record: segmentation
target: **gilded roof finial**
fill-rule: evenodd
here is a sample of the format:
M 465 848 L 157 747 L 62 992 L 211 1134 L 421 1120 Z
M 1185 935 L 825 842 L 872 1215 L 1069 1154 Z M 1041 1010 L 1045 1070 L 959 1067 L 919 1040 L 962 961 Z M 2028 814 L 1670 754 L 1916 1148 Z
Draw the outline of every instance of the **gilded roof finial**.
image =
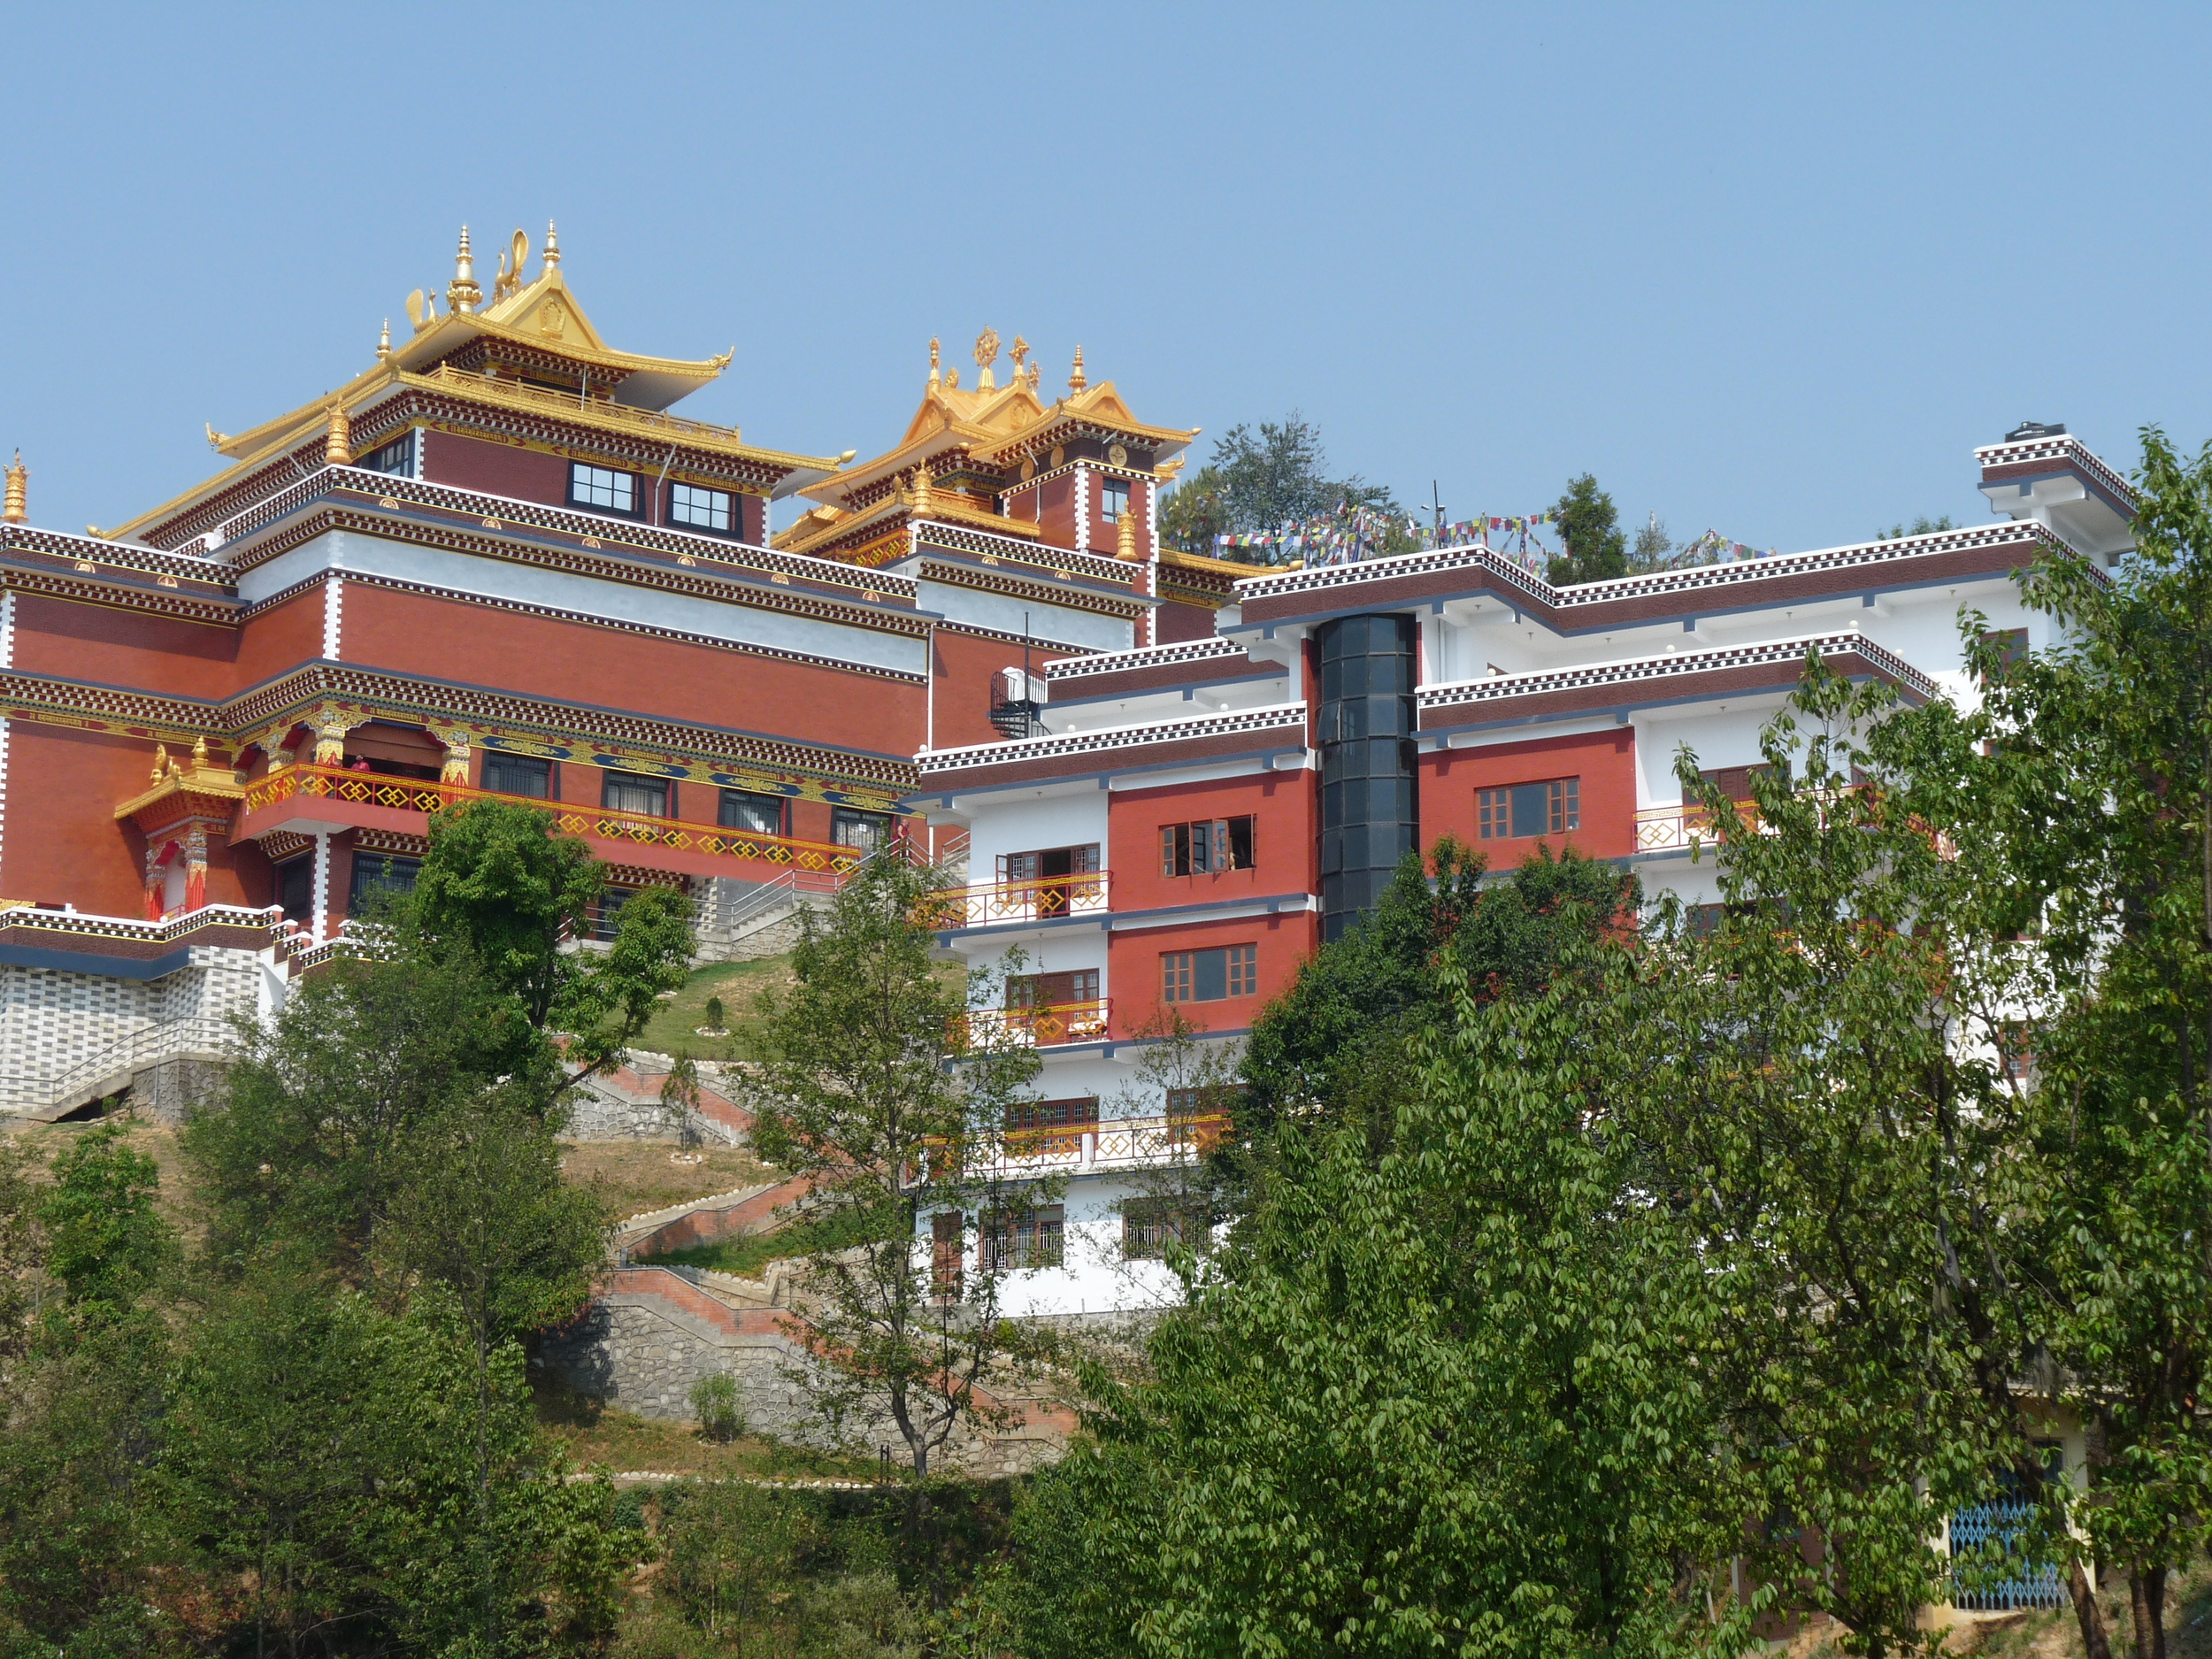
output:
M 912 489 L 913 505 L 917 511 L 927 511 L 932 503 L 932 479 L 927 459 L 924 458 L 917 464 L 913 472 Z
M 1069 388 L 1071 393 L 1079 393 L 1085 389 L 1087 383 L 1085 374 L 1082 347 L 1079 343 L 1074 349 L 1073 365 L 1069 382 Z
M 157 743 L 150 780 L 150 783 L 158 784 L 168 771 L 169 760 L 165 743 Z
M 930 366 L 927 384 L 933 388 L 939 387 L 941 380 L 940 366 L 940 340 L 933 336 L 929 347 Z
M 208 749 L 204 734 L 196 736 L 192 752 L 194 766 L 196 770 L 203 768 L 206 765 L 208 757 Z
M 389 322 L 388 317 L 383 322 L 377 355 L 378 360 L 383 362 L 388 361 L 391 354 Z
M 468 227 L 465 225 L 461 229 L 456 259 L 456 274 L 446 292 L 449 310 L 461 312 L 472 312 L 482 298 L 481 291 L 473 276 L 473 265 Z
M 556 268 L 560 265 L 560 251 L 558 248 L 557 229 L 553 221 L 549 219 L 549 230 L 541 257 L 541 274 L 545 271 Z
M 27 469 L 21 461 L 19 449 L 12 463 L 6 469 L 5 479 L 4 506 L 0 508 L 0 520 L 15 524 L 25 523 L 27 518 Z
M 995 389 L 995 378 L 990 366 L 1000 354 L 1000 339 L 994 329 L 987 326 L 976 342 L 973 354 L 979 366 L 978 390 L 987 392 Z
M 528 253 L 528 240 L 526 233 L 518 228 L 511 235 L 509 250 L 501 253 L 499 268 L 494 283 L 493 298 L 495 304 L 519 291 L 523 285 L 522 267 Z
M 334 401 L 331 406 L 326 449 L 326 461 L 332 465 L 349 465 L 351 462 L 349 419 L 342 402 Z
M 1022 384 L 1025 377 L 1025 362 L 1031 349 L 1025 340 L 1018 334 L 1009 353 L 1015 367 L 1010 385 L 1018 386 Z
M 1117 518 L 1117 557 L 1127 561 L 1134 561 L 1138 557 L 1135 529 L 1135 513 L 1128 497 L 1125 496 Z
M 1033 395 L 1036 394 L 1041 382 L 1041 360 L 1033 357 L 1028 365 L 1027 382 Z

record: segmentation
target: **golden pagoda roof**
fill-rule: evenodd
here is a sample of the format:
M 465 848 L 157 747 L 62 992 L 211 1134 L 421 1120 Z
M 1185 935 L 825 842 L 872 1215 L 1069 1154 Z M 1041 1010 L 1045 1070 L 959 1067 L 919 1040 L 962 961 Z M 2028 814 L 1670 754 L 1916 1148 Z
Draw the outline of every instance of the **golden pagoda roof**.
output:
M 896 475 L 948 451 L 964 449 L 987 464 L 1002 465 L 1050 449 L 1055 442 L 1078 430 L 1111 432 L 1154 447 L 1159 460 L 1187 448 L 1198 431 L 1156 427 L 1137 420 L 1111 382 L 1077 387 L 1052 404 L 1045 404 L 1018 367 L 1010 383 L 1003 387 L 963 388 L 941 380 L 936 365 L 937 344 L 932 341 L 932 373 L 922 400 L 898 445 L 880 456 L 802 488 L 796 493 L 832 505 L 841 504 L 851 491 Z M 976 353 L 984 373 L 989 373 L 984 347 L 995 353 L 996 335 L 987 331 Z
M 665 414 L 666 407 L 723 373 L 732 358 L 728 352 L 699 361 L 661 358 L 614 350 L 607 346 L 565 281 L 557 242 L 549 236 L 541 273 L 526 285 L 507 271 L 505 255 L 493 303 L 480 309 L 437 311 L 419 288 L 407 298 L 413 337 L 380 352 L 378 361 L 338 388 L 234 436 L 209 431 L 210 444 L 236 465 L 103 534 L 111 539 L 132 536 L 242 480 L 273 457 L 295 449 L 326 426 L 334 403 L 354 411 L 401 385 L 411 386 L 480 403 L 519 408 L 603 430 L 665 439 L 791 472 L 834 472 L 840 461 L 743 445 L 739 430 Z M 605 396 L 573 396 L 519 382 L 457 371 L 445 360 L 479 339 L 563 359 L 584 376 L 603 370 L 611 388 Z M 511 240 L 517 273 L 527 250 L 527 238 L 518 230 Z M 469 265 L 465 229 L 460 265 Z

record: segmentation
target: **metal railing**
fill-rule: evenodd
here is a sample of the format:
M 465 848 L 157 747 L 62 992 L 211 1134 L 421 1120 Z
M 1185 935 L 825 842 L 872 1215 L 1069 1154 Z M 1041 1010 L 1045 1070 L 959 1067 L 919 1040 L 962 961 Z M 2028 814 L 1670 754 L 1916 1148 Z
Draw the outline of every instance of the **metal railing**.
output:
M 687 439 L 700 446 L 724 449 L 741 447 L 740 429 L 622 404 L 605 398 L 566 393 L 441 365 L 426 375 L 399 372 L 401 382 L 435 390 L 450 390 L 472 398 L 501 403 L 558 417 L 601 421 L 656 435 Z
M 1970 1611 L 2006 1611 L 2061 1609 L 2068 1604 L 2068 1596 L 2057 1563 L 2024 1563 L 2018 1577 L 1955 1587 L 1952 1603 L 1960 1609 Z M 1955 1560 L 1963 1552 L 1978 1552 L 1990 1544 L 2007 1551 L 2032 1518 L 2033 1506 L 2025 1502 L 2001 1500 L 1957 1510 L 1951 1518 L 1949 1532 L 1950 1549 Z
M 1103 912 L 1110 909 L 1110 872 L 1101 871 L 1060 877 L 980 884 L 947 889 L 933 895 L 926 902 L 925 918 L 929 926 L 949 929 L 1044 920 Z
M 237 1036 L 227 1020 L 206 1017 L 188 1017 L 141 1028 L 58 1072 L 42 1077 L 19 1073 L 0 1075 L 0 1110 L 15 1114 L 44 1112 L 73 1102 L 71 1097 L 113 1079 L 165 1060 L 184 1057 L 218 1057 L 228 1053 Z M 98 1095 L 87 1093 L 86 1102 Z
M 1230 1133 L 1232 1120 L 1225 1112 L 1102 1121 L 1008 1132 L 986 1161 L 986 1172 L 1013 1176 L 1146 1168 L 1192 1159 L 1206 1154 Z M 941 1143 L 933 1143 L 932 1164 L 942 1163 Z
M 956 1022 L 968 1046 L 980 1047 L 1007 1041 L 1018 1046 L 1039 1047 L 1100 1040 L 1107 1035 L 1110 1020 L 1110 997 L 1029 1008 L 972 1010 Z
M 465 786 L 349 771 L 336 766 L 301 763 L 273 771 L 247 786 L 246 810 L 250 812 L 299 797 L 333 799 L 429 815 L 472 800 L 500 800 L 547 811 L 560 832 L 647 849 L 662 849 L 753 860 L 844 877 L 866 858 L 866 849 L 661 818 L 614 809 L 595 809 L 544 798 L 503 794 Z

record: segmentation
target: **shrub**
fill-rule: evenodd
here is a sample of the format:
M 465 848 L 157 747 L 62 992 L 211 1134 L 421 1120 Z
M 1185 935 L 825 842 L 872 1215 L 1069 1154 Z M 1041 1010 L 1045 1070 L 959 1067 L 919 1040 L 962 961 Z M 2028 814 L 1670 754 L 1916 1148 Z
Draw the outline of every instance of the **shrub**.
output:
M 726 1028 L 724 1006 L 718 996 L 710 996 L 705 1006 L 705 1024 L 710 1030 L 720 1031 Z
M 692 1389 L 688 1399 L 702 1429 L 710 1440 L 726 1443 L 744 1433 L 746 1425 L 737 1402 L 737 1391 L 733 1379 L 727 1374 L 718 1372 L 702 1379 Z

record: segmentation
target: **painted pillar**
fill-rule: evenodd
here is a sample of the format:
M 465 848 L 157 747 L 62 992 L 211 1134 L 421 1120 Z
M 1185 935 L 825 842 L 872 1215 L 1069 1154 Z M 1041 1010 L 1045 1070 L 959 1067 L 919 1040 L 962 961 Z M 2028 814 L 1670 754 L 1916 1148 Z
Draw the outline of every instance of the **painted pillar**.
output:
M 328 892 L 330 872 L 329 832 L 319 831 L 314 833 L 314 860 L 311 896 L 311 936 L 315 942 L 321 942 L 328 936 Z
M 195 911 L 204 908 L 207 902 L 207 841 L 204 828 L 196 823 L 188 833 L 184 845 L 184 856 L 186 862 L 186 886 L 184 907 L 187 911 Z
M 149 844 L 145 854 L 143 909 L 145 918 L 150 921 L 160 921 L 164 911 L 165 880 L 163 850 L 157 844 Z

